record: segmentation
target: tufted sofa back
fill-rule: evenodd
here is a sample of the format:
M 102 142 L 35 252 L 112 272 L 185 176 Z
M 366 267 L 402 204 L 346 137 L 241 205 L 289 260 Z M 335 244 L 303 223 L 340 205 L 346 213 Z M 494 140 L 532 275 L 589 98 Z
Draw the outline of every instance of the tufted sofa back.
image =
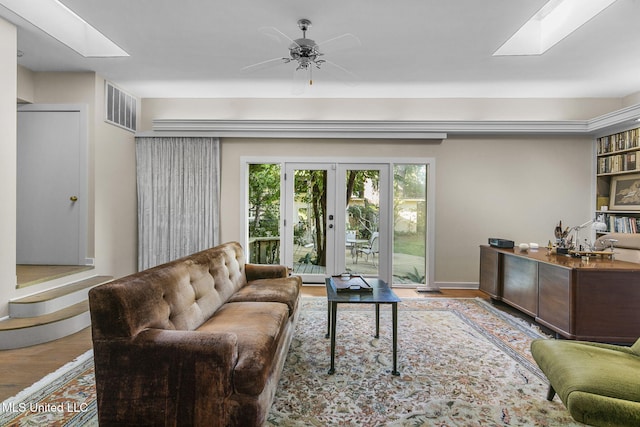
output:
M 153 328 L 175 330 L 194 330 L 203 323 L 233 294 L 246 285 L 245 258 L 242 248 L 238 242 L 230 242 L 111 282 L 94 288 L 89 293 L 89 298 L 92 323 L 92 332 L 95 339 L 119 337 L 125 338 L 134 336 L 146 328 Z

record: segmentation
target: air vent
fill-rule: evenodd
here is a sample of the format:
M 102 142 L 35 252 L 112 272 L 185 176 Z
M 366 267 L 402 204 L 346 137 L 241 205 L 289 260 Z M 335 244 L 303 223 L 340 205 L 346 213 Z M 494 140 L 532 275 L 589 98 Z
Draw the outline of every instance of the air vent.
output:
M 133 132 L 137 131 L 137 99 L 114 85 L 110 82 L 106 82 L 105 88 L 106 94 L 106 116 L 105 120 L 109 123 Z

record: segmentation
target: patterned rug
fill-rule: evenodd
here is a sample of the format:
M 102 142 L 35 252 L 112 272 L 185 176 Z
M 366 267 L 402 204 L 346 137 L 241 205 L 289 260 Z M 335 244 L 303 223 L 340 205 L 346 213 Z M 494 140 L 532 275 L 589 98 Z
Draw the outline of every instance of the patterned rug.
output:
M 375 322 L 373 307 L 369 305 L 338 305 L 336 373 L 329 376 L 329 341 L 325 339 L 327 308 L 325 298 L 304 298 L 297 331 L 291 346 L 267 425 L 275 426 L 577 426 L 557 397 L 551 403 L 545 399 L 548 384 L 529 354 L 530 341 L 543 335 L 522 320 L 504 313 L 480 299 L 406 299 L 399 304 L 398 327 L 398 376 L 392 376 L 391 313 L 388 306 L 381 307 L 380 338 L 374 338 Z M 0 405 L 0 426 L 46 425 L 51 426 L 97 426 L 92 356 L 90 352 Z

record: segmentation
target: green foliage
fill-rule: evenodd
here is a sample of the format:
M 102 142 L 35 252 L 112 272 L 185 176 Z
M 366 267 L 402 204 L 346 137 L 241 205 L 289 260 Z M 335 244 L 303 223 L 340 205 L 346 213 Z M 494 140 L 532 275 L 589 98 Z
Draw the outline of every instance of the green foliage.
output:
M 403 278 L 410 280 L 412 283 L 416 283 L 421 284 L 425 283 L 426 276 L 423 274 L 419 273 L 416 267 L 413 267 L 415 271 L 407 273 Z
M 310 206 L 312 214 L 308 217 L 306 226 L 308 230 L 313 233 L 313 239 L 315 244 L 316 256 L 315 264 L 326 265 L 326 236 L 325 231 L 327 203 L 327 172 L 324 170 L 296 170 L 294 184 L 295 192 L 297 200 Z
M 394 165 L 394 192 L 397 198 L 409 198 L 424 199 L 426 196 L 426 166 L 422 164 L 403 164 L 403 165 Z
M 279 214 L 280 202 L 280 164 L 251 164 L 249 167 L 249 236 L 254 237 L 277 236 L 280 234 L 279 227 L 280 218 Z

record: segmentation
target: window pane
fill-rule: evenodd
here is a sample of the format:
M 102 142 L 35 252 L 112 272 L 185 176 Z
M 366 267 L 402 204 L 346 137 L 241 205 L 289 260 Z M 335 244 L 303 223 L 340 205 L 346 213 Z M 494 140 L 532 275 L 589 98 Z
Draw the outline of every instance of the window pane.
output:
M 249 242 L 248 261 L 257 264 L 280 264 L 280 178 L 281 168 L 279 164 L 249 164 L 249 202 L 248 206 L 249 232 Z
M 326 213 L 327 205 L 327 171 L 322 169 L 295 170 L 294 195 L 294 217 L 297 221 L 294 225 L 294 265 L 293 270 L 294 274 L 325 274 L 327 262 L 326 227 L 327 223 Z
M 426 284 L 426 226 L 427 220 L 426 216 L 427 210 L 426 200 L 427 176 L 427 166 L 423 164 L 395 164 L 394 169 L 394 194 L 393 243 L 393 284 Z
M 360 274 L 367 276 L 379 276 L 379 221 L 380 213 L 379 170 L 348 170 L 346 174 L 347 214 L 345 218 L 345 267 L 348 272 Z

